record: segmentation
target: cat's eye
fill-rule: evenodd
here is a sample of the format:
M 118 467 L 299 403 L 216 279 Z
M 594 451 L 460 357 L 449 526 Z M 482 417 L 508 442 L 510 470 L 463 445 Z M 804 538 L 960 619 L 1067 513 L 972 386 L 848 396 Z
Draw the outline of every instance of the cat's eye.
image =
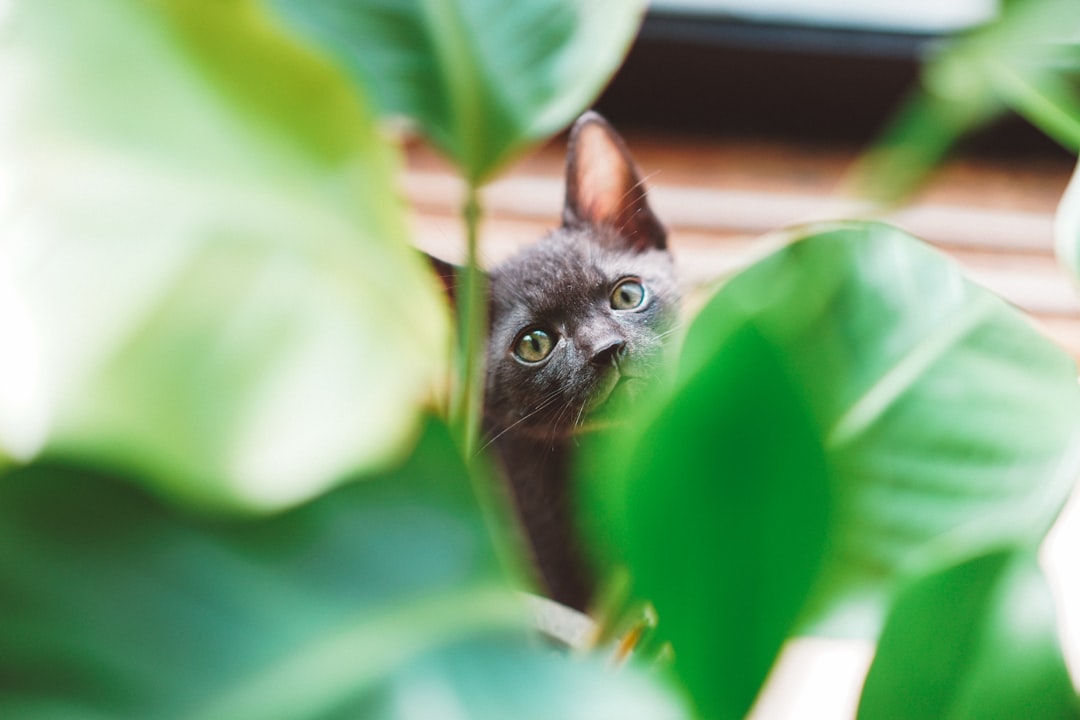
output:
M 555 346 L 555 338 L 554 334 L 539 328 L 532 328 L 520 334 L 514 344 L 513 353 L 521 361 L 531 364 L 539 363 L 549 355 Z
M 610 301 L 611 307 L 616 310 L 633 310 L 641 307 L 645 301 L 646 295 L 646 291 L 641 282 L 635 279 L 625 279 L 616 285 L 611 294 Z

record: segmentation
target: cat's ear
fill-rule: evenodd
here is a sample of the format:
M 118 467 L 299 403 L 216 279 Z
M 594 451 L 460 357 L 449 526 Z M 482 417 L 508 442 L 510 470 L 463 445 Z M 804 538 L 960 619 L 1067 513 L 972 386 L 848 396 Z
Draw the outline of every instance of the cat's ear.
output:
M 428 263 L 439 279 L 452 306 L 456 304 L 456 290 L 459 279 L 463 273 L 463 268 L 421 251 Z
M 587 225 L 612 227 L 633 250 L 666 249 L 667 232 L 648 205 L 644 184 L 621 138 L 599 114 L 590 111 L 580 116 L 570 131 L 567 159 L 566 197 L 562 222 L 568 227 Z

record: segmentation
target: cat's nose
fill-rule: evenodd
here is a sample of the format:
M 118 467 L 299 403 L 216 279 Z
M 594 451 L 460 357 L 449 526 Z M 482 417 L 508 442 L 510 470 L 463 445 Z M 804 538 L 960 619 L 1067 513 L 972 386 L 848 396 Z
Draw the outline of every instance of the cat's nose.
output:
M 613 365 L 617 367 L 627 353 L 627 343 L 623 340 L 620 339 L 611 341 L 595 352 L 590 360 L 593 365 L 603 367 Z

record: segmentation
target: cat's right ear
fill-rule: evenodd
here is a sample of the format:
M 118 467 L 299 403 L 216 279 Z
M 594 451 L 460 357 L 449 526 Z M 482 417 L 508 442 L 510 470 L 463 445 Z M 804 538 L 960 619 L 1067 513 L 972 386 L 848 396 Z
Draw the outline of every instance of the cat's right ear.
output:
M 566 196 L 563 217 L 564 227 L 582 226 L 614 228 L 621 240 L 634 250 L 667 249 L 667 232 L 649 206 L 643 181 L 622 139 L 602 116 L 591 111 L 582 115 L 572 127 L 569 138 L 566 173 Z
M 422 252 L 441 283 L 452 307 L 456 304 L 456 291 L 458 280 L 463 274 L 464 269 L 427 253 Z

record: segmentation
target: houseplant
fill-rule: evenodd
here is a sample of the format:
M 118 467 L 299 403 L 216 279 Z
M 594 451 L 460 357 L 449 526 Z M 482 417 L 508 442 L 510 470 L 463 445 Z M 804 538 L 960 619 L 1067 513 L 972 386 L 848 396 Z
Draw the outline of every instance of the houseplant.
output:
M 794 230 L 784 248 L 727 282 L 690 324 L 672 386 L 643 406 L 632 430 L 595 439 L 580 472 L 601 568 L 629 568 L 632 595 L 656 604 L 655 639 L 670 642 L 675 659 L 654 673 L 633 666 L 613 675 L 600 656 L 564 658 L 536 645 L 513 590 L 515 558 L 503 535 L 507 517 L 474 453 L 479 402 L 475 355 L 483 329 L 482 276 L 473 270 L 459 322 L 451 324 L 432 281 L 410 251 L 394 186 L 395 149 L 376 117 L 406 115 L 460 167 L 469 189 L 462 201 L 474 266 L 480 186 L 524 147 L 558 130 L 587 105 L 622 57 L 642 4 L 536 0 L 505 5 L 488 2 L 101 2 L 94 5 L 40 1 L 11 3 L 3 17 L 0 152 L 11 179 L 2 187 L 0 439 L 0 712 L 18 717 L 63 716 L 353 717 L 734 717 L 746 714 L 784 639 L 796 632 L 840 632 L 881 639 L 863 703 L 867 718 L 898 706 L 913 684 L 941 708 L 974 715 L 984 704 L 1075 714 L 1075 692 L 1064 673 L 1050 612 L 1037 614 L 1017 646 L 1012 601 L 1045 594 L 1030 555 L 1074 484 L 1079 400 L 1072 363 L 1007 308 L 918 241 L 884 225 L 850 222 Z M 943 658 L 930 641 L 943 627 L 972 653 Z M 932 672 L 931 660 L 956 671 L 944 681 Z

